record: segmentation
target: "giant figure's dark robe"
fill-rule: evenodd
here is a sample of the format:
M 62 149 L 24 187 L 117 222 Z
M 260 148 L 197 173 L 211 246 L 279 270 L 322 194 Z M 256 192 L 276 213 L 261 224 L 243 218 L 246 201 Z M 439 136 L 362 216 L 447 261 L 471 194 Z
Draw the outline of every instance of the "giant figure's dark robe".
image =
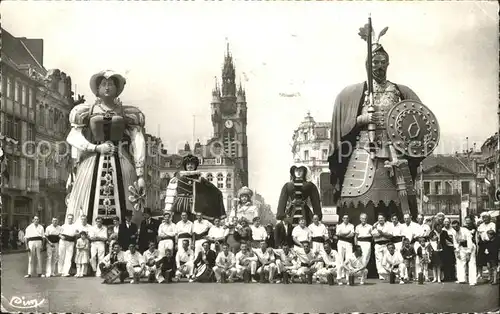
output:
M 313 215 L 318 215 L 319 219 L 322 220 L 322 212 L 320 198 L 318 189 L 314 183 L 308 181 L 304 181 L 301 194 L 303 199 L 306 203 L 303 207 L 302 211 L 302 215 L 306 220 L 306 224 L 309 225 L 312 221 Z M 296 188 L 293 181 L 286 183 L 283 187 L 281 191 L 279 200 L 278 205 L 276 218 L 279 220 L 283 220 L 285 218 L 287 209 L 291 206 L 291 202 L 292 202 L 296 195 Z
M 354 167 L 350 161 L 353 154 L 353 148 L 358 146 L 364 135 L 366 143 L 366 126 L 359 127 L 356 121 L 357 117 L 363 113 L 365 100 L 366 83 L 358 83 L 344 88 L 337 97 L 333 109 L 329 163 L 329 167 L 331 174 L 331 183 L 335 189 L 334 200 L 337 204 L 337 214 L 341 217 L 345 214 L 349 215 L 351 222 L 355 224 L 359 223 L 359 215 L 365 212 L 368 216 L 368 220 L 371 224 L 376 221 L 377 215 L 381 213 L 388 217 L 395 213 L 402 219 L 401 204 L 394 186 L 387 180 L 383 165 L 375 163 L 374 177 L 385 177 L 382 181 L 374 179 L 372 185 L 368 184 L 365 188 L 369 191 L 361 191 L 359 197 L 342 195 L 342 191 L 346 177 L 347 166 Z M 411 100 L 420 101 L 417 95 L 408 87 L 388 82 L 393 85 L 392 92 L 398 95 L 399 101 L 392 99 L 392 106 L 403 100 Z M 408 161 L 408 177 L 414 182 L 420 162 L 423 158 L 413 158 L 404 156 Z M 418 213 L 415 194 L 409 193 L 408 200 L 412 217 L 415 218 Z M 355 177 L 354 172 L 350 168 L 349 177 Z M 386 106 L 382 112 L 387 112 L 390 106 Z M 414 186 L 408 187 L 414 190 Z

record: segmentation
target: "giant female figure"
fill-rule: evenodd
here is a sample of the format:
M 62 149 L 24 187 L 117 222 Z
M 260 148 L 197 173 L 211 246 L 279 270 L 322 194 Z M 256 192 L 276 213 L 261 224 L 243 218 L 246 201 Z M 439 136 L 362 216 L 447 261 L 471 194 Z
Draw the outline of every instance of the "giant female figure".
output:
M 77 170 L 68 201 L 67 214 L 73 214 L 77 220 L 80 215 L 87 215 L 88 221 L 92 222 L 98 217 L 102 217 L 105 224 L 111 224 L 113 216 L 118 216 L 122 221 L 127 212 L 133 211 L 133 221 L 140 222 L 142 215 L 139 206 L 135 206 L 129 199 L 134 199 L 134 187 L 142 192 L 146 186 L 143 177 L 146 148 L 144 134 L 145 119 L 143 114 L 138 108 L 130 106 L 123 106 L 117 97 L 123 92 L 126 81 L 124 77 L 112 71 L 102 71 L 92 76 L 90 80 L 90 88 L 97 97 L 95 104 L 81 104 L 74 107 L 71 111 L 69 117 L 71 129 L 66 141 L 72 146 L 73 158 L 77 158 Z

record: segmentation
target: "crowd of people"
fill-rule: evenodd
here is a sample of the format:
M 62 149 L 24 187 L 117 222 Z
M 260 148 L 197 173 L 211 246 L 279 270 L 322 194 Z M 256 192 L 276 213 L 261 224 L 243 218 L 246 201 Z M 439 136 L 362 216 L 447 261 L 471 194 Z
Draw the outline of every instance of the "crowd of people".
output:
M 486 213 L 476 225 L 471 217 L 466 218 L 462 227 L 458 221 L 451 221 L 440 213 L 425 222 L 421 214 L 414 223 L 407 214 L 402 223 L 393 215 L 390 222 L 381 214 L 375 224 L 369 225 L 365 214 L 360 215 L 360 225 L 354 226 L 346 214 L 333 230 L 322 223 L 316 214 L 310 226 L 302 218 L 295 227 L 289 217 L 273 225 L 262 226 L 259 217 L 254 217 L 252 222 L 232 215 L 226 220 L 215 219 L 211 223 L 198 213 L 194 221 L 189 221 L 187 213 L 182 213 L 180 222 L 172 223 L 170 212 L 165 213 L 161 223 L 153 218 L 147 210 L 139 227 L 131 221 L 131 215 L 127 215 L 122 223 L 116 217 L 111 227 L 104 226 L 100 217 L 96 218 L 94 226 L 88 224 L 86 216 L 81 216 L 79 222 L 73 223 L 73 215 L 68 215 L 66 223 L 60 227 L 56 218 L 44 229 L 36 216 L 26 229 L 25 236 L 29 259 L 28 277 L 74 276 L 79 277 L 90 276 L 103 277 L 103 283 L 124 282 L 129 278 L 131 284 L 143 281 L 160 283 L 181 281 L 198 282 L 232 282 L 236 281 L 270 283 L 314 282 L 343 285 L 352 285 L 359 278 L 359 284 L 364 284 L 373 263 L 378 279 L 398 284 L 451 281 L 476 285 L 482 277 L 484 267 L 488 268 L 488 279 L 491 284 L 498 284 L 499 241 L 495 224 Z M 45 273 L 42 269 L 42 251 L 46 247 Z

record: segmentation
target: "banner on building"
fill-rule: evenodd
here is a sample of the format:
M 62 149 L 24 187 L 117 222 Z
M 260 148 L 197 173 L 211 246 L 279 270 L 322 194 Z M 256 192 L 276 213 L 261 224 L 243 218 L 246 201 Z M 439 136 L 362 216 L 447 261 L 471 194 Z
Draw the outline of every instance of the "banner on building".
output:
M 461 212 L 460 217 L 462 222 L 464 221 L 466 216 L 468 215 L 469 201 L 469 194 L 463 194 L 461 198 Z

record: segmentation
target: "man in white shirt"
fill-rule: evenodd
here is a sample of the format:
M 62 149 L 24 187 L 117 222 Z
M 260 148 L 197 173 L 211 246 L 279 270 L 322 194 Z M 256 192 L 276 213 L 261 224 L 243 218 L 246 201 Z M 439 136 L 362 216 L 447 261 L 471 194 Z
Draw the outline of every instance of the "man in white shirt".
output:
M 467 267 L 468 269 L 469 285 L 476 285 L 477 283 L 475 247 L 474 242 L 473 244 L 472 236 L 469 230 L 463 227 L 460 227 L 459 222 L 455 220 L 452 223 L 452 227 L 455 232 L 454 238 L 453 236 L 456 259 L 456 271 L 457 283 L 467 283 L 466 272 Z
M 156 267 L 156 262 L 160 260 L 160 254 L 159 250 L 155 248 L 156 244 L 155 241 L 149 241 L 149 248 L 143 253 L 143 257 L 145 262 L 145 270 L 144 275 L 148 278 L 148 282 L 154 282 L 156 278 L 159 282 L 161 278 L 161 273 L 160 269 Z
M 322 223 L 319 220 L 319 216 L 314 214 L 313 218 L 313 222 L 308 227 L 311 232 L 312 247 L 312 251 L 315 252 L 323 251 L 324 249 L 324 244 L 328 237 L 329 236 L 327 227 Z
M 377 271 L 379 275 L 379 279 L 383 280 L 385 279 L 383 275 L 386 272 L 382 265 L 382 261 L 385 254 L 387 250 L 387 245 L 392 237 L 392 232 L 391 225 L 385 221 L 385 215 L 379 214 L 378 217 L 378 221 L 374 225 L 372 229 L 372 235 L 374 239 L 374 244 L 376 264 Z
M 401 224 L 399 223 L 398 216 L 394 214 L 391 217 L 392 225 L 391 227 L 392 231 L 392 235 L 391 242 L 394 243 L 396 251 L 401 252 L 403 236 L 402 233 Z
M 416 243 L 418 238 L 416 237 L 420 234 L 419 226 L 418 224 L 411 221 L 411 217 L 409 214 L 405 214 L 404 217 L 404 223 L 400 225 L 401 235 L 402 233 L 403 239 L 404 238 L 408 239 L 411 244 L 412 244 Z M 416 249 L 414 245 L 414 249 L 416 253 Z
M 130 284 L 139 283 L 141 277 L 144 271 L 145 267 L 145 261 L 143 257 L 136 249 L 136 243 L 129 243 L 129 249 L 124 255 L 125 260 L 126 264 L 126 268 L 130 278 L 132 279 Z
M 163 220 L 158 229 L 158 249 L 163 257 L 163 255 L 167 249 L 174 251 L 174 243 L 176 235 L 176 225 L 171 221 L 171 217 L 170 213 L 164 213 Z
M 182 276 L 188 277 L 190 282 L 194 282 L 192 278 L 194 270 L 194 252 L 189 247 L 190 242 L 187 238 L 182 240 L 182 245 L 177 252 L 176 257 L 176 267 L 177 267 L 175 280 L 179 281 Z
M 355 227 L 355 243 L 361 248 L 362 254 L 362 259 L 365 264 L 365 268 L 368 263 L 370 258 L 372 247 L 372 242 L 373 238 L 371 233 L 372 229 L 371 225 L 367 223 L 367 215 L 363 212 L 360 216 L 360 224 Z
M 195 248 L 194 253 L 196 257 L 203 249 L 203 243 L 207 241 L 208 234 L 210 229 L 213 225 L 207 220 L 203 219 L 203 215 L 200 213 L 196 213 L 196 219 L 193 224 L 193 228 L 192 239 Z
M 24 278 L 28 278 L 32 276 L 32 271 L 35 266 L 35 258 L 37 262 L 36 265 L 36 272 L 38 277 L 42 276 L 42 262 L 41 251 L 43 246 L 43 242 L 45 238 L 44 232 L 44 228 L 39 224 L 39 217 L 34 215 L 33 222 L 26 229 L 25 235 L 26 243 L 26 247 L 28 250 L 28 273 Z
M 349 256 L 343 266 L 345 270 L 347 283 L 349 286 L 349 276 L 359 276 L 360 280 L 360 285 L 364 285 L 364 281 L 368 273 L 364 259 L 362 249 L 358 244 L 353 247 L 354 253 Z M 338 283 L 341 285 L 341 282 Z
M 256 254 L 251 250 L 249 248 L 247 243 L 241 243 L 240 251 L 235 255 L 236 262 L 236 266 L 237 276 L 243 278 L 245 271 L 249 273 L 253 282 L 256 282 L 255 277 L 257 266 L 258 258 Z
M 431 231 L 430 225 L 424 221 L 424 216 L 420 213 L 417 217 L 417 222 L 415 225 L 415 238 L 417 239 L 421 237 L 427 238 L 429 235 Z M 420 245 L 419 241 L 416 241 L 414 245 L 415 253 Z
M 336 227 L 336 234 L 338 238 L 337 246 L 338 254 L 338 266 L 337 279 L 340 280 L 344 275 L 342 266 L 349 255 L 352 254 L 355 232 L 354 225 L 350 224 L 348 215 L 344 215 L 342 218 L 343 222 Z
M 45 231 L 45 236 L 47 240 L 46 248 L 47 250 L 46 273 L 45 277 L 55 276 L 56 272 L 56 265 L 58 260 L 59 248 L 59 236 L 61 232 L 61 228 L 58 224 L 58 218 L 52 218 L 52 224 L 47 227 Z
M 66 218 L 67 222 L 61 228 L 60 238 L 59 245 L 59 253 L 58 270 L 63 277 L 68 277 L 72 262 L 77 233 L 77 229 L 73 221 L 74 216 L 72 214 L 68 214 Z
M 404 284 L 404 280 L 408 278 L 408 274 L 407 269 L 402 256 L 400 252 L 396 251 L 394 243 L 387 243 L 387 249 L 384 254 L 382 262 L 383 271 L 383 275 L 388 275 L 391 273 L 393 273 L 400 278 L 400 284 Z
M 76 225 L 77 233 L 78 234 L 82 232 L 83 231 L 85 231 L 87 235 L 89 235 L 92 228 L 92 227 L 89 223 L 88 225 L 87 217 L 86 215 L 82 215 L 80 218 L 80 223 Z M 77 237 L 79 237 L 78 235 Z
M 101 272 L 98 266 L 105 257 L 105 247 L 108 237 L 107 229 L 102 223 L 102 218 L 98 216 L 95 220 L 97 224 L 90 229 L 89 236 L 91 243 L 90 258 L 90 262 L 91 266 L 97 277 L 101 277 Z
M 184 240 L 188 240 L 189 246 L 191 246 L 192 242 L 193 224 L 192 222 L 188 220 L 188 215 L 186 212 L 182 212 L 181 215 L 181 220 L 176 224 L 176 228 L 177 248 L 178 250 L 183 247 Z
M 294 244 L 294 249 L 297 249 L 302 248 L 304 243 L 306 242 L 310 244 L 311 240 L 311 234 L 312 234 L 310 229 L 305 226 L 306 222 L 305 218 L 300 218 L 299 221 L 299 225 L 295 226 L 292 232 L 292 236 L 295 246 Z
M 218 283 L 221 283 L 222 277 L 227 278 L 229 282 L 232 282 L 237 272 L 236 265 L 236 261 L 234 253 L 229 251 L 229 247 L 227 243 L 222 244 L 222 251 L 218 255 L 216 259 L 216 264 L 213 270 L 215 274 L 216 279 Z
M 261 266 L 256 270 L 259 275 L 261 280 L 261 283 L 265 282 L 265 274 L 268 273 L 268 279 L 271 284 L 274 280 L 274 275 L 277 269 L 275 261 L 275 257 L 274 252 L 272 248 L 268 248 L 266 241 L 260 241 L 260 249 L 255 250 L 255 254 L 257 255 L 259 262 Z
M 209 230 L 207 239 L 210 241 L 210 249 L 216 252 L 220 251 L 220 245 L 222 243 L 223 243 L 227 235 L 229 230 L 221 226 L 221 222 L 219 218 L 215 218 L 214 220 L 214 224 Z
M 295 253 L 297 257 L 297 268 L 292 271 L 292 275 L 301 277 L 302 281 L 306 283 L 306 277 L 312 278 L 312 277 L 320 267 L 321 257 L 318 256 L 318 254 L 314 254 L 311 250 L 309 242 L 304 242 L 302 248 L 295 249 Z
M 332 249 L 329 241 L 324 243 L 324 250 L 319 251 L 319 255 L 322 261 L 322 266 L 316 271 L 316 276 L 319 280 L 324 282 L 328 282 L 328 275 L 333 279 L 337 272 L 338 258 L 338 252 Z
M 253 220 L 253 224 L 254 225 L 250 226 L 252 233 L 252 248 L 255 250 L 259 248 L 260 244 L 261 241 L 265 241 L 267 237 L 267 232 L 265 228 L 260 224 L 260 217 L 255 217 Z

